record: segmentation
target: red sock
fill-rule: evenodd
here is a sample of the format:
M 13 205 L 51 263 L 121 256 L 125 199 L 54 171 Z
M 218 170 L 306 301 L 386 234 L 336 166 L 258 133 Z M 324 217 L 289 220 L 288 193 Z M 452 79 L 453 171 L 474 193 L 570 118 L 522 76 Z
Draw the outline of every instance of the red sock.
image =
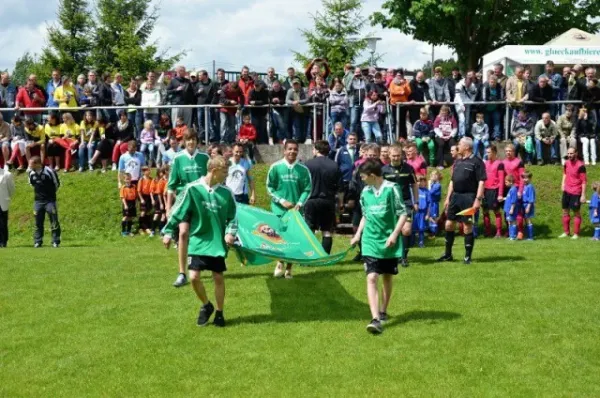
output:
M 9 160 L 10 162 L 14 164 L 15 160 L 19 159 L 20 157 L 20 150 L 18 146 L 16 146 Z M 20 165 L 20 162 L 19 163 Z
M 519 233 L 523 233 L 524 223 L 523 215 L 520 213 L 518 214 L 517 215 L 517 219 L 518 231 Z
M 582 221 L 581 216 L 575 216 L 574 219 L 574 234 L 578 234 L 577 235 L 580 233 L 580 229 Z
M 484 215 L 484 220 L 483 218 L 484 224 L 485 234 L 489 236 L 490 234 L 491 236 L 491 222 L 490 218 L 489 213 L 486 212 Z
M 496 233 L 497 235 L 501 235 L 502 233 L 502 217 L 500 212 L 496 212 L 495 215 Z
M 562 218 L 563 228 L 565 234 L 569 235 L 570 233 L 570 221 L 571 219 L 569 214 L 564 214 Z

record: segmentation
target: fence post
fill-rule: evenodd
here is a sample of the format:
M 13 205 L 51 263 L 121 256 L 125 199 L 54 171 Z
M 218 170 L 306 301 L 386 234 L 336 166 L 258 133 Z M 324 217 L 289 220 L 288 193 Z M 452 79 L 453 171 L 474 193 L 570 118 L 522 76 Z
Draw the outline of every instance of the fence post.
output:
M 399 137 L 400 119 L 400 102 L 399 102 L 395 104 L 396 110 L 396 122 L 395 131 L 394 142 L 397 141 L 398 137 Z
M 510 113 L 510 107 L 507 102 L 505 109 L 505 118 L 504 129 L 505 141 L 509 140 L 509 131 L 510 127 L 509 123 L 510 117 L 509 111 Z
M 316 141 L 317 135 L 317 104 L 313 104 L 313 141 L 312 139 L 313 146 Z
M 328 123 L 329 123 L 328 117 L 329 115 L 329 100 L 327 99 L 324 105 L 323 116 L 323 138 L 324 140 L 328 140 L 330 132 Z
M 210 109 L 206 106 L 204 106 L 203 112 L 204 110 L 204 115 L 205 121 L 204 119 L 205 129 L 205 144 L 208 145 L 209 143 L 209 111 Z

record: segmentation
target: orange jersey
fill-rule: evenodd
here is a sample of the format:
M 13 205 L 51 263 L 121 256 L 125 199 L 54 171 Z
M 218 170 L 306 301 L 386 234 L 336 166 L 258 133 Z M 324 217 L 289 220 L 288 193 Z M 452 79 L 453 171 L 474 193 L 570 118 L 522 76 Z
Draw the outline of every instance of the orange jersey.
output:
M 137 194 L 135 186 L 123 186 L 120 190 L 120 197 L 121 199 L 125 199 L 127 201 L 135 201 L 137 197 Z
M 187 129 L 187 127 L 184 123 L 184 125 L 178 127 L 174 127 L 174 134 L 177 140 L 179 141 L 183 140 L 183 138 L 184 134 Z
M 163 178 L 162 180 L 161 178 L 161 193 L 165 195 L 167 194 L 168 188 L 168 180 L 167 178 Z
M 139 193 L 143 195 L 150 195 L 152 192 L 151 188 L 153 180 L 149 178 L 144 178 L 142 177 L 138 182 L 137 186 L 138 192 Z
M 166 180 L 162 179 L 154 179 L 152 180 L 151 189 L 151 193 L 155 195 L 162 195 L 164 192 L 165 188 Z

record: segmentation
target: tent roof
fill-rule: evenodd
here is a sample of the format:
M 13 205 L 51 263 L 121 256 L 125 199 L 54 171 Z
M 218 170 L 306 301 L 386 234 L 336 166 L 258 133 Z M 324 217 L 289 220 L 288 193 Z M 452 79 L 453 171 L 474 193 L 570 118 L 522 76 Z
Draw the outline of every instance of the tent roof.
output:
M 592 34 L 576 28 L 573 28 L 569 30 L 549 41 L 545 45 L 559 46 L 563 45 L 568 46 L 582 45 L 589 46 L 600 46 L 600 36 Z

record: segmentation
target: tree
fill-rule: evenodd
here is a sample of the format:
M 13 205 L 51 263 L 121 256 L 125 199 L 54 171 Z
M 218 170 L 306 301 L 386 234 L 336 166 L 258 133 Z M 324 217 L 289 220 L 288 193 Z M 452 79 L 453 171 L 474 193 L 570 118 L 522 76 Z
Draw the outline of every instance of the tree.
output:
M 89 12 L 87 0 L 60 0 L 57 13 L 58 20 L 57 24 L 48 27 L 48 44 L 43 50 L 41 57 L 41 62 L 46 65 L 60 69 L 63 74 L 75 75 L 83 72 L 89 68 L 88 58 L 92 47 L 92 35 L 94 22 Z
M 159 7 L 151 5 L 152 0 L 98 0 L 96 14 L 97 23 L 95 31 L 94 45 L 91 57 L 93 65 L 97 68 L 104 71 L 121 71 L 126 77 L 133 77 L 137 75 L 145 75 L 147 71 L 160 68 L 169 68 L 185 54 L 179 53 L 168 58 L 165 52 L 159 54 L 157 43 L 147 43 L 159 16 Z
M 446 60 L 442 59 L 437 59 L 434 61 L 433 68 L 438 67 L 438 66 L 442 68 L 442 72 L 444 76 L 450 76 L 453 68 L 459 67 L 458 62 L 453 58 L 451 58 Z M 431 72 L 432 68 L 431 61 L 427 61 L 427 63 L 420 69 L 423 71 L 427 78 L 431 77 Z
M 528 45 L 544 43 L 566 30 L 575 27 L 594 33 L 600 28 L 600 21 L 592 22 L 593 18 L 600 16 L 600 9 L 596 0 L 529 0 L 515 1 L 493 0 L 466 1 L 461 0 L 386 0 L 382 7 L 387 13 L 377 12 L 371 16 L 371 23 L 386 28 L 394 28 L 419 40 L 438 45 L 446 45 L 455 50 L 462 69 L 476 69 L 481 66 L 481 57 L 494 49 L 510 44 Z
M 311 14 L 314 24 L 314 30 L 307 30 L 301 29 L 302 34 L 308 45 L 308 52 L 304 54 L 294 51 L 296 61 L 306 65 L 315 58 L 323 58 L 327 59 L 333 74 L 342 75 L 344 64 L 349 62 L 354 63 L 359 55 L 367 48 L 367 42 L 364 37 L 359 36 L 367 20 L 361 16 L 362 0 L 322 0 L 322 7 L 324 11 Z
M 24 85 L 28 77 L 32 74 L 34 74 L 43 80 L 38 80 L 38 84 L 45 84 L 44 79 L 51 74 L 52 67 L 49 65 L 42 62 L 41 61 L 36 54 L 30 54 L 29 52 L 25 52 L 15 63 L 15 67 L 11 75 L 11 79 L 14 84 L 18 86 Z

